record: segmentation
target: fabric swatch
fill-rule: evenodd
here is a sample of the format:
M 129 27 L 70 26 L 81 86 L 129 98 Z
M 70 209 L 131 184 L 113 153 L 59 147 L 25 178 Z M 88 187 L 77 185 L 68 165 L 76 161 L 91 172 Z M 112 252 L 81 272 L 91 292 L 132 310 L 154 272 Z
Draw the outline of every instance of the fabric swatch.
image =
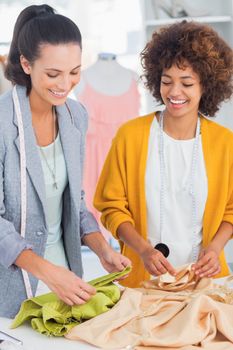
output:
M 79 324 L 109 310 L 117 303 L 120 298 L 120 288 L 112 282 L 122 277 L 130 272 L 131 267 L 127 267 L 122 271 L 109 274 L 93 280 L 88 283 L 96 288 L 96 293 L 87 303 L 80 305 L 69 306 L 58 298 L 55 293 L 49 293 L 25 300 L 22 304 L 18 313 L 12 323 L 11 328 L 16 328 L 30 319 L 32 328 L 42 334 L 50 336 L 64 336 L 70 329 Z
M 163 350 L 173 349 L 188 350 L 233 350 L 233 290 L 227 285 L 233 278 L 232 276 L 226 280 L 226 284 L 222 286 L 214 284 L 212 279 L 208 278 L 198 279 L 192 274 L 190 268 L 186 266 L 180 268 L 180 275 L 175 277 L 165 275 L 153 280 L 144 282 L 142 288 L 132 289 L 126 288 L 117 304 L 108 312 L 90 320 L 85 323 L 71 329 L 66 335 L 68 339 L 85 341 L 102 349 L 127 349 L 142 350 L 146 349 Z M 164 285 L 165 290 L 161 289 Z M 178 290 L 174 291 L 177 286 Z

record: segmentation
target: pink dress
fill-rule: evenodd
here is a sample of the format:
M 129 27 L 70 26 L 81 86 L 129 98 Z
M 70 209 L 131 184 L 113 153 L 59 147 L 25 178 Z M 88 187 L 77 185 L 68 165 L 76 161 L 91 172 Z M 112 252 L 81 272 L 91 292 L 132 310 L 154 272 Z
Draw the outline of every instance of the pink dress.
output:
M 140 97 L 135 79 L 132 79 L 129 89 L 125 93 L 115 96 L 105 95 L 92 88 L 90 84 L 86 81 L 84 89 L 77 99 L 86 107 L 89 115 L 89 125 L 86 140 L 86 144 L 84 172 L 84 180 L 83 185 L 86 195 L 86 203 L 88 208 L 95 216 L 98 221 L 100 216 L 96 209 L 95 210 L 92 203 L 99 175 L 100 175 L 105 159 L 110 148 L 112 140 L 120 126 L 131 118 L 135 118 L 139 115 L 140 101 Z

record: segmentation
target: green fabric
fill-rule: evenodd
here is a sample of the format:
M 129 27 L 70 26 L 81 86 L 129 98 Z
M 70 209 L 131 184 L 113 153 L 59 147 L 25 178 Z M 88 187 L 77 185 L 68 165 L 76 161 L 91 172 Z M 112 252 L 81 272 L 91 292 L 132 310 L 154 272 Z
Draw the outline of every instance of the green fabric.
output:
M 16 328 L 26 321 L 30 319 L 32 328 L 40 333 L 47 335 L 62 336 L 68 332 L 73 327 L 83 322 L 109 310 L 111 308 L 117 303 L 120 298 L 120 291 L 118 286 L 113 283 L 113 281 L 129 273 L 132 267 L 128 267 L 120 272 L 115 272 L 101 277 L 91 281 L 88 283 L 96 288 L 96 294 L 86 303 L 82 305 L 69 306 L 67 305 L 57 297 L 55 293 L 50 293 L 42 295 L 26 300 L 23 302 L 19 311 L 12 323 L 11 328 Z

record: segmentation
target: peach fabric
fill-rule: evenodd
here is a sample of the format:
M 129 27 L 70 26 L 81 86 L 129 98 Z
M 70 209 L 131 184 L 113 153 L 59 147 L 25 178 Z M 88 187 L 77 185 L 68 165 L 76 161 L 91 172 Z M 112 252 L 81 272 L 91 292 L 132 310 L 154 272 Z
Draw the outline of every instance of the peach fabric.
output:
M 86 81 L 84 88 L 78 99 L 87 109 L 89 116 L 89 124 L 86 139 L 86 153 L 84 171 L 84 188 L 86 195 L 86 202 L 87 206 L 93 213 L 98 220 L 100 215 L 92 204 L 98 178 L 107 154 L 110 148 L 112 140 L 116 132 L 121 125 L 130 119 L 139 115 L 140 101 L 140 97 L 136 81 L 133 77 L 128 91 L 120 95 L 112 96 L 103 94 L 93 89 L 90 84 Z
M 162 283 L 170 284 L 164 277 L 143 283 L 143 288 L 137 289 L 126 288 L 118 304 L 110 311 L 80 325 L 75 327 L 67 334 L 67 338 L 85 341 L 102 349 L 135 349 L 139 350 L 148 349 L 173 349 L 192 350 L 196 349 L 215 350 L 233 350 L 233 290 L 225 286 L 214 285 L 212 279 L 204 279 L 197 281 L 192 273 L 191 269 L 175 281 L 172 281 L 173 291 L 162 290 Z M 187 285 L 187 289 L 179 290 L 183 280 L 183 285 Z M 178 290 L 174 290 L 176 281 Z M 191 280 L 195 283 L 190 284 Z M 193 278 L 189 279 L 192 274 Z
M 198 281 L 193 270 L 192 269 L 192 264 L 187 264 L 176 269 L 177 273 L 175 277 L 168 273 L 168 272 L 158 277 L 157 279 L 149 281 L 145 281 L 145 282 L 141 284 L 146 288 L 159 289 L 167 291 L 174 291 L 195 289 L 196 286 Z M 208 286 L 211 280 L 207 280 L 207 286 Z M 204 288 L 204 285 L 202 280 L 202 288 Z

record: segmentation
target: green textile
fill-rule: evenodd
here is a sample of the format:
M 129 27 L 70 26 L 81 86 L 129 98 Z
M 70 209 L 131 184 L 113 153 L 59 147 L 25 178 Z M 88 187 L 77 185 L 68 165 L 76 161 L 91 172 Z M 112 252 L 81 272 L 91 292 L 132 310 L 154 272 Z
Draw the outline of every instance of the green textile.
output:
M 64 336 L 73 327 L 83 322 L 109 310 L 111 308 L 117 303 L 120 298 L 120 290 L 118 286 L 113 283 L 113 281 L 129 273 L 132 267 L 126 267 L 122 272 L 115 272 L 87 282 L 96 288 L 96 293 L 86 304 L 70 306 L 67 305 L 57 297 L 55 293 L 50 293 L 42 295 L 26 300 L 23 302 L 19 311 L 12 323 L 11 328 L 16 328 L 26 321 L 30 319 L 32 328 L 42 334 L 49 336 Z

